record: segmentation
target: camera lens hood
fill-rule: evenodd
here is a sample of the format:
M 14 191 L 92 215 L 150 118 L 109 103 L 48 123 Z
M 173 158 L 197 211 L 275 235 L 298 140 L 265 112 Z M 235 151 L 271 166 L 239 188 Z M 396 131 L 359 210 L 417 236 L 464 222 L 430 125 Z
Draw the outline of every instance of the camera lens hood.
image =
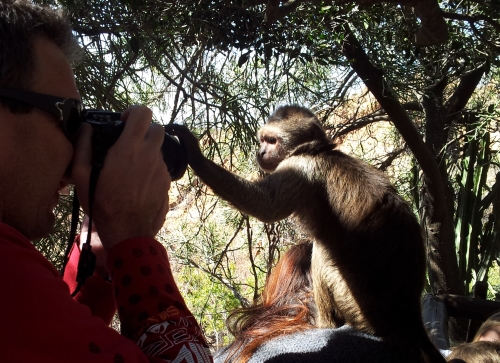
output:
M 181 178 L 184 174 L 186 170 L 188 165 L 187 158 L 187 153 L 183 144 L 177 137 L 172 136 L 165 132 L 165 138 L 161 148 L 164 161 L 166 164 L 172 180 L 175 181 Z

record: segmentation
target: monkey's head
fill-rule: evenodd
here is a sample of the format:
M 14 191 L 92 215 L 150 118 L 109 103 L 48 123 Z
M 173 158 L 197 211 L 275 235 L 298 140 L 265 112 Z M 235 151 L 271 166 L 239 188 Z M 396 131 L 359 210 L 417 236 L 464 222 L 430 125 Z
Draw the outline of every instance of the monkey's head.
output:
M 306 108 L 296 105 L 286 105 L 278 108 L 269 118 L 266 124 L 259 131 L 257 136 L 260 142 L 260 148 L 257 155 L 257 160 L 262 170 L 266 172 L 273 172 L 284 159 L 300 145 L 314 141 L 323 141 L 330 142 L 320 123 L 315 114 Z

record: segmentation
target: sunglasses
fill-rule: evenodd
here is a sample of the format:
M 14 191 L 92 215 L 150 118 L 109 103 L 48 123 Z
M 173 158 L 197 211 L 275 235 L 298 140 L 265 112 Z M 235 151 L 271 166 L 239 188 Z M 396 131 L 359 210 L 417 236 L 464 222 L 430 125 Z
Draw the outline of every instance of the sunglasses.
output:
M 81 125 L 81 120 L 82 104 L 79 100 L 71 98 L 65 98 L 18 89 L 4 88 L 0 88 L 0 98 L 4 98 L 20 102 L 45 111 L 52 115 L 61 122 L 64 133 L 69 140 L 73 143 L 75 140 Z

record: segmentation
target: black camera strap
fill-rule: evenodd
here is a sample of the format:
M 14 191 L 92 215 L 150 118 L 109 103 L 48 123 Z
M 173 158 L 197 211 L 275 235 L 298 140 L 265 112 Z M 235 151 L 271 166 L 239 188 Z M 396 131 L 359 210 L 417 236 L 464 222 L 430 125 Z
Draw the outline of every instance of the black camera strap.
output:
M 85 282 L 87 278 L 91 277 L 93 274 L 95 269 L 96 257 L 92 250 L 91 241 L 93 214 L 93 203 L 97 181 L 102 167 L 96 167 L 92 164 L 89 186 L 89 201 L 88 228 L 87 237 L 85 243 L 82 245 L 77 270 L 77 277 L 76 275 L 77 286 L 71 295 L 73 297 L 78 293 Z
M 93 213 L 93 201 L 97 182 L 101 167 L 95 167 L 93 164 L 91 172 L 89 186 L 89 201 L 88 228 L 87 237 L 85 243 L 82 245 L 77 270 L 77 277 L 76 275 L 77 286 L 70 296 L 74 297 L 78 293 L 87 279 L 93 275 L 95 269 L 96 257 L 92 250 L 91 242 Z M 65 254 L 63 268 L 61 274 L 63 275 L 68 262 L 70 253 L 76 238 L 76 230 L 79 223 L 79 214 L 80 204 L 76 189 L 74 194 L 70 235 L 67 248 Z
M 95 192 L 99 175 L 102 169 L 109 145 L 108 141 L 110 137 L 116 137 L 111 133 L 108 134 L 105 130 L 94 130 L 92 141 L 93 150 L 91 166 L 92 166 L 89 183 L 89 209 L 88 218 L 89 220 L 87 238 L 81 249 L 76 276 L 77 286 L 71 295 L 73 297 L 78 293 L 86 280 L 93 275 L 95 269 L 96 257 L 92 250 L 91 242 L 93 213 L 93 205 Z M 72 223 L 68 245 L 65 253 L 64 264 L 62 272 L 64 275 L 64 270 L 68 262 L 70 252 L 76 236 L 76 230 L 79 218 L 79 209 L 80 205 L 78 197 L 75 189 L 73 204 L 72 219 Z

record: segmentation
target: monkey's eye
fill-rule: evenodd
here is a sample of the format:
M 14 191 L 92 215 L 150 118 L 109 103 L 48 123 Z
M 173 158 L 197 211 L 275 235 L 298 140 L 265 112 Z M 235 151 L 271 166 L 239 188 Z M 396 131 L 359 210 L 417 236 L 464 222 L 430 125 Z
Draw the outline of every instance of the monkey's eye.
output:
M 271 144 L 275 144 L 277 140 L 275 137 L 265 137 L 264 140 L 266 143 Z

